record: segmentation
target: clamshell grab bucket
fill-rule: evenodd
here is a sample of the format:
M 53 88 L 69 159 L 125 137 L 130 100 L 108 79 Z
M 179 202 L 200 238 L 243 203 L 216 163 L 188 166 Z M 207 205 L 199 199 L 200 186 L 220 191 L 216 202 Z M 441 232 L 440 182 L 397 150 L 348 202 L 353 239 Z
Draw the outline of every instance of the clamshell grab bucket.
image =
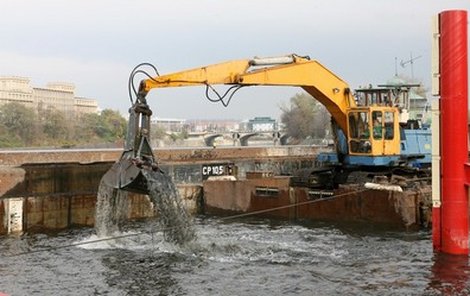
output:
M 130 160 L 126 159 L 122 159 L 117 162 L 107 171 L 103 177 L 104 182 L 109 186 L 118 189 L 144 194 L 148 194 L 147 181 L 142 172 L 143 168 L 138 167 Z
M 103 177 L 103 181 L 109 186 L 113 188 L 134 192 L 144 194 L 148 194 L 149 191 L 147 181 L 142 170 L 151 170 L 155 171 L 159 169 L 152 151 L 149 138 L 150 130 L 150 119 L 152 112 L 146 103 L 135 103 L 129 110 L 129 120 L 124 151 L 119 160 L 107 171 Z

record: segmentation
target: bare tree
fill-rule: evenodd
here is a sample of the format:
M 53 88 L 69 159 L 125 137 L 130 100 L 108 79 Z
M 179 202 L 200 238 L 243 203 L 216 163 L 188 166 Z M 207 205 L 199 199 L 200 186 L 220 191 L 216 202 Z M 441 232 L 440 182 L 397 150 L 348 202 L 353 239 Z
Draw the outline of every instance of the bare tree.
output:
M 290 98 L 290 106 L 281 106 L 281 121 L 285 129 L 287 134 L 298 142 L 308 138 L 313 139 L 323 139 L 330 127 L 330 115 L 324 106 L 307 93 L 299 93 Z

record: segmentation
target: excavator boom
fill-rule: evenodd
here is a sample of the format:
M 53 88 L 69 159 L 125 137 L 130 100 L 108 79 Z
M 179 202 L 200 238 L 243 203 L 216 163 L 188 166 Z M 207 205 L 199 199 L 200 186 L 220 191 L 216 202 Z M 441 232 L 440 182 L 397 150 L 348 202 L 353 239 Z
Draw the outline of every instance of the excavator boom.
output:
M 318 62 L 307 58 L 294 55 L 289 56 L 270 58 L 256 58 L 249 60 L 241 60 L 225 62 L 151 78 L 142 81 L 139 90 L 139 96 L 144 97 L 154 88 L 176 87 L 219 84 L 247 86 L 292 86 L 301 87 L 326 107 L 341 129 L 346 132 L 347 121 L 346 112 L 348 108 L 356 106 L 348 84 Z

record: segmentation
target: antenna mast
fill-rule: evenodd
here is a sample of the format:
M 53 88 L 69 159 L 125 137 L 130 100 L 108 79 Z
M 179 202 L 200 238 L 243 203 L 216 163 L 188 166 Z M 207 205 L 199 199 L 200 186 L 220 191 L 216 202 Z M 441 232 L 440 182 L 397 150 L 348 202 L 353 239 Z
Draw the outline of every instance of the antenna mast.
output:
M 414 61 L 415 60 L 421 57 L 422 56 L 413 57 L 412 52 L 410 52 L 410 59 L 405 61 L 401 60 L 400 64 L 403 68 L 408 64 L 412 65 L 411 66 L 411 78 L 414 79 L 414 71 L 413 67 Z

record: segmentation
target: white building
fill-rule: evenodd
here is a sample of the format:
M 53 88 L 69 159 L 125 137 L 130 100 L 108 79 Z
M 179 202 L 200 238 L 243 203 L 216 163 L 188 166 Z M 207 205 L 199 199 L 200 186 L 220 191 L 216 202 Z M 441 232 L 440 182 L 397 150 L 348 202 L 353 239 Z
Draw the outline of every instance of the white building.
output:
M 192 119 L 187 121 L 187 123 L 191 132 L 223 132 L 238 131 L 240 127 L 240 124 L 238 120 L 224 119 Z
M 254 119 L 250 119 L 247 124 L 248 131 L 256 132 L 260 132 L 273 131 L 277 130 L 278 128 L 276 120 L 269 117 L 255 117 Z
M 166 131 L 171 132 L 181 132 L 184 128 L 186 120 L 185 119 L 167 118 L 160 118 L 155 117 L 151 118 L 151 123 L 156 125 L 157 126 L 162 128 Z
M 59 111 L 69 114 L 95 113 L 99 110 L 97 100 L 75 96 L 75 87 L 72 83 L 59 82 L 46 84 L 46 87 L 31 87 L 29 78 L 12 76 L 2 76 L 0 79 L 0 105 L 13 102 L 19 103 L 35 110 L 54 108 Z

